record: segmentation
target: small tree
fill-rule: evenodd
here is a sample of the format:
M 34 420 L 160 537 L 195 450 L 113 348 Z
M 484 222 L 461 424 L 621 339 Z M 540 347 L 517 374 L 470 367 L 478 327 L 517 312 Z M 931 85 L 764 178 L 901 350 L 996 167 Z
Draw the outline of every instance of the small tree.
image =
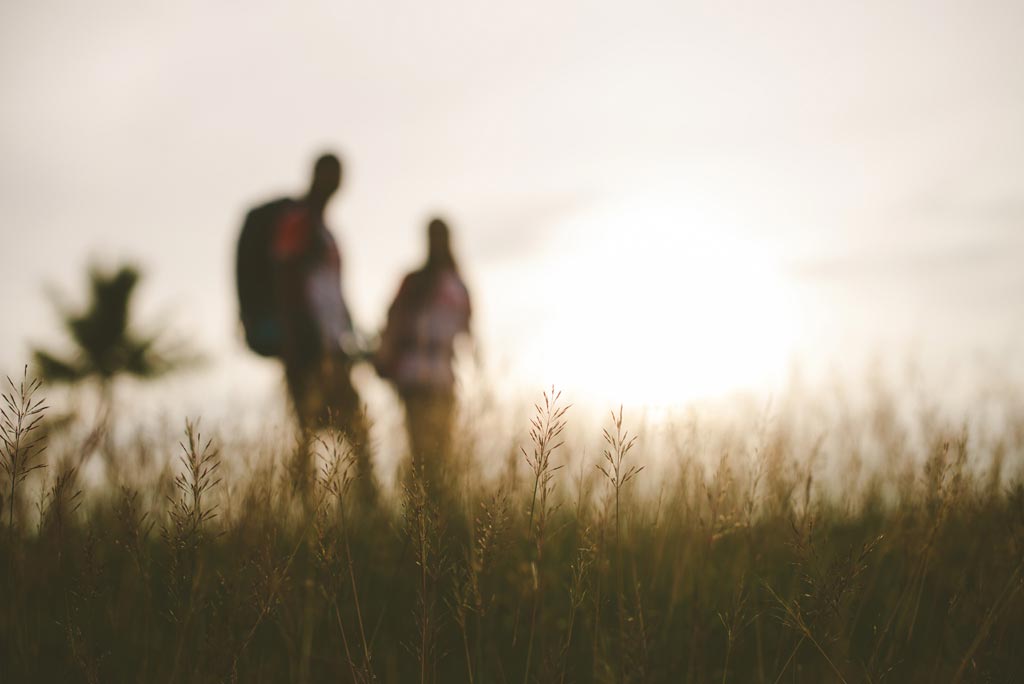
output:
M 67 355 L 61 356 L 42 348 L 34 348 L 32 353 L 39 376 L 46 382 L 75 384 L 91 380 L 98 382 L 102 414 L 109 410 L 113 383 L 117 377 L 127 375 L 142 379 L 154 379 L 195 360 L 195 356 L 181 349 L 169 346 L 159 334 L 137 330 L 131 315 L 132 295 L 141 276 L 135 267 L 124 265 L 110 273 L 94 267 L 88 271 L 90 299 L 82 311 L 74 311 L 58 301 L 56 305 L 64 327 L 74 347 Z

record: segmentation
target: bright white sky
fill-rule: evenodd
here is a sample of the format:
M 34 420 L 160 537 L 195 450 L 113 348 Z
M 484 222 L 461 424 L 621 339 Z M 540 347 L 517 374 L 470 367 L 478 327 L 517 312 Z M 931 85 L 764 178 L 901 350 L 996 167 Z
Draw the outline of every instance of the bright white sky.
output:
M 310 160 L 323 148 L 337 149 L 347 162 L 346 184 L 329 214 L 345 256 L 344 287 L 360 326 L 375 330 L 401 275 L 421 260 L 425 220 L 437 210 L 449 218 L 479 314 L 477 327 L 488 362 L 528 388 L 557 384 L 604 402 L 669 403 L 780 380 L 792 358 L 809 367 L 872 352 L 956 357 L 980 351 L 1011 363 L 1024 347 L 1024 8 L 1021 2 L 511 2 L 131 2 L 6 2 L 0 9 L 0 206 L 2 210 L 0 368 L 15 369 L 27 358 L 28 341 L 51 341 L 57 328 L 43 286 L 75 292 L 89 260 L 135 259 L 147 269 L 139 316 L 188 335 L 214 359 L 200 384 L 203 399 L 271 395 L 278 369 L 247 354 L 236 336 L 232 257 L 241 215 L 254 202 L 303 189 Z

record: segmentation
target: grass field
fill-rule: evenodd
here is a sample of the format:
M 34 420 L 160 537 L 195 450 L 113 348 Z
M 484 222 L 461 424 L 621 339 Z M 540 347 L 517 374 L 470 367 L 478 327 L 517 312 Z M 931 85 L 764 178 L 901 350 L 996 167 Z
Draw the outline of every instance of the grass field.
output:
M 683 420 L 656 440 L 634 432 L 618 410 L 604 422 L 605 435 L 578 436 L 566 399 L 548 392 L 516 440 L 490 434 L 464 409 L 453 455 L 431 482 L 410 472 L 371 510 L 354 501 L 350 451 L 329 429 L 307 450 L 288 441 L 227 449 L 190 423 L 179 445 L 142 439 L 114 442 L 95 432 L 47 427 L 39 389 L 14 384 L 4 408 L 2 529 L 0 540 L 0 682 L 891 682 L 1024 681 L 1024 410 L 1010 400 L 987 428 L 921 411 L 902 412 L 877 396 L 858 410 L 813 411 L 814 401 L 719 421 Z M 105 486 L 87 482 L 77 467 L 86 452 L 105 460 Z M 504 453 L 500 467 L 481 467 L 482 454 Z

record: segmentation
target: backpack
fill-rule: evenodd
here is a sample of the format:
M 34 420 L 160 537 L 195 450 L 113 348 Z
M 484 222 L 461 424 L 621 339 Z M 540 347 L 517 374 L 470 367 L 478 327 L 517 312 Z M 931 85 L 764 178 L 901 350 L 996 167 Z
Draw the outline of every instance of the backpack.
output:
M 277 313 L 275 298 L 275 266 L 272 254 L 274 236 L 278 221 L 283 211 L 294 205 L 295 201 L 287 198 L 273 201 L 253 209 L 246 216 L 238 241 L 236 265 L 236 275 L 240 317 L 244 330 L 247 344 L 255 353 L 268 357 L 279 357 L 283 348 L 283 325 Z

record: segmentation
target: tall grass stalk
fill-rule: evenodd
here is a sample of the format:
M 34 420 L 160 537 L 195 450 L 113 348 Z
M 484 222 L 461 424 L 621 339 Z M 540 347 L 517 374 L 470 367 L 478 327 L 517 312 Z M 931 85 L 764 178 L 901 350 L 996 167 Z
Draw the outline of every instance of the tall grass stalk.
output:
M 531 421 L 530 437 L 532 444 L 532 452 L 520 449 L 533 475 L 533 483 L 527 528 L 532 540 L 535 554 L 530 566 L 533 581 L 531 614 L 524 670 L 524 684 L 529 681 L 537 626 L 538 612 L 543 600 L 543 577 L 541 568 L 548 525 L 552 510 L 551 498 L 554 491 L 553 474 L 564 466 L 551 464 L 551 455 L 565 443 L 560 438 L 566 426 L 565 416 L 571 405 L 559 406 L 561 394 L 552 387 L 550 391 L 543 394 L 543 407 L 539 404 L 535 405 L 535 414 Z
M 6 489 L 9 532 L 13 538 L 15 522 L 15 511 L 20 487 L 32 472 L 47 467 L 39 461 L 45 449 L 44 438 L 39 428 L 47 407 L 43 398 L 35 398 L 41 386 L 39 379 L 29 380 L 26 365 L 21 380 L 17 385 L 7 376 L 7 390 L 3 393 L 0 408 L 0 441 L 2 448 L 0 468 L 8 480 Z M 4 502 L 0 497 L 0 510 Z
M 637 437 L 630 434 L 623 426 L 623 411 L 621 405 L 618 414 L 612 412 L 611 417 L 613 425 L 612 432 L 605 428 L 601 434 L 607 447 L 602 451 L 602 460 L 595 464 L 608 483 L 610 501 L 613 507 L 614 537 L 614 548 L 612 561 L 615 577 L 615 592 L 620 634 L 619 644 L 624 643 L 626 635 L 627 610 L 624 584 L 621 539 L 621 518 L 623 488 L 645 468 L 627 462 L 627 457 L 635 445 Z M 624 678 L 624 658 L 620 648 L 619 655 L 619 677 Z M 639 598 L 639 589 L 635 592 Z M 636 608 L 639 610 L 639 600 Z
M 342 435 L 335 431 L 329 444 L 322 436 L 317 439 L 322 450 L 320 456 L 323 461 L 317 481 L 324 494 L 333 498 L 334 506 L 339 518 L 342 541 L 347 567 L 347 573 L 352 593 L 352 598 L 355 609 L 363 661 L 360 678 L 371 682 L 376 680 L 373 670 L 371 653 L 366 634 L 356 579 L 354 563 L 351 550 L 348 515 L 346 511 L 349 501 L 349 495 L 358 478 L 366 473 L 360 473 L 360 465 L 353 447 L 346 441 Z M 338 614 L 339 626 L 341 621 Z

